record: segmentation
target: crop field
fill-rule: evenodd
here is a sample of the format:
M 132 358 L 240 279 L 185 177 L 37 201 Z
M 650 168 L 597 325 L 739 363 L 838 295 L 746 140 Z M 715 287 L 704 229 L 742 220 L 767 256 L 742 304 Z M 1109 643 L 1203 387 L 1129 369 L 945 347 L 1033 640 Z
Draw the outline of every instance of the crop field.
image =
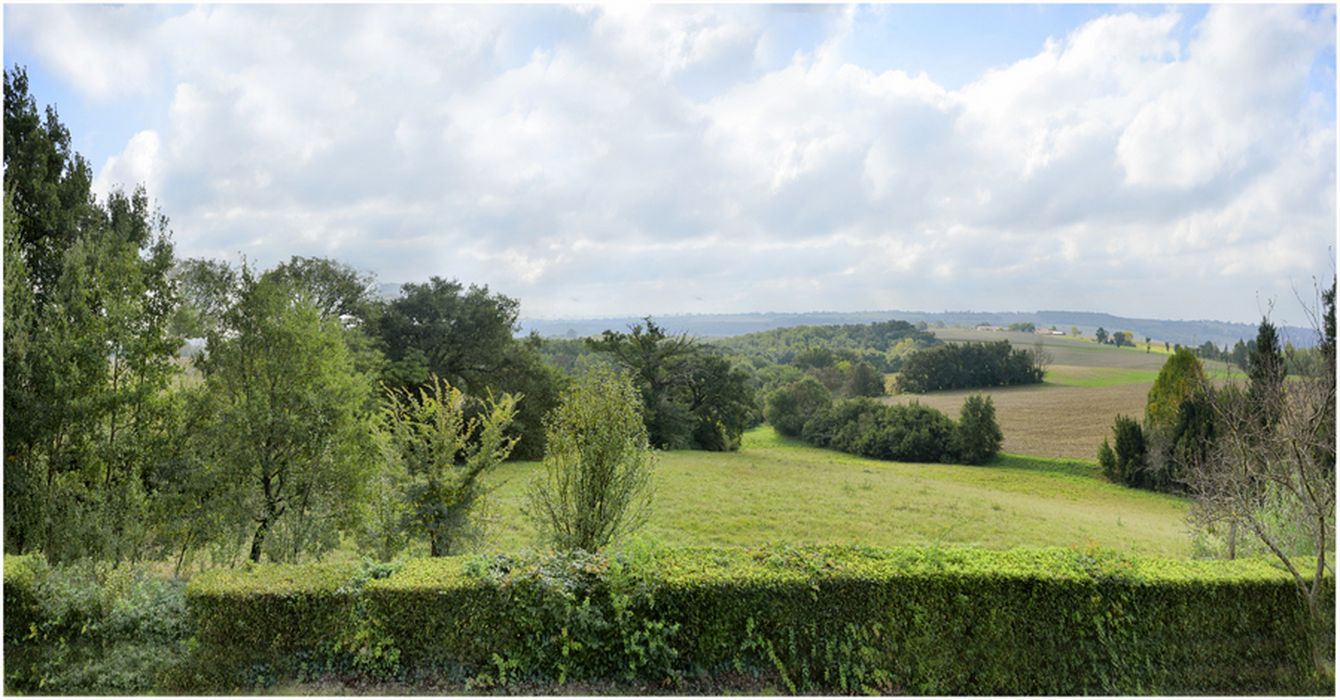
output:
M 1189 556 L 1184 499 L 1120 487 L 1095 476 L 1092 464 L 1010 455 L 989 466 L 903 464 L 865 459 L 784 439 L 767 426 L 747 432 L 742 450 L 736 453 L 681 451 L 661 454 L 655 481 L 655 506 L 644 535 L 666 545 L 753 545 L 769 543 L 858 543 L 877 546 L 912 544 L 970 544 L 1000 549 L 1020 545 L 1095 546 L 1169 556 Z M 488 548 L 514 551 L 534 545 L 534 533 L 520 515 L 527 483 L 540 472 L 537 463 L 509 463 L 492 473 L 495 524 L 485 544 Z
M 964 397 L 979 393 L 991 396 L 1005 440 L 1003 448 L 1006 452 L 1053 458 L 1095 460 L 1098 445 L 1108 436 L 1115 415 L 1142 416 L 1148 393 L 1168 355 L 1158 343 L 1152 351 L 1100 345 L 1088 339 L 1018 333 L 951 329 L 935 330 L 937 337 L 949 341 L 1009 341 L 1018 348 L 1034 348 L 1039 341 L 1052 358 L 1042 385 L 898 395 L 883 399 L 890 403 L 920 402 L 956 418 Z M 1224 382 L 1235 372 L 1222 362 L 1207 362 L 1204 368 L 1211 379 Z

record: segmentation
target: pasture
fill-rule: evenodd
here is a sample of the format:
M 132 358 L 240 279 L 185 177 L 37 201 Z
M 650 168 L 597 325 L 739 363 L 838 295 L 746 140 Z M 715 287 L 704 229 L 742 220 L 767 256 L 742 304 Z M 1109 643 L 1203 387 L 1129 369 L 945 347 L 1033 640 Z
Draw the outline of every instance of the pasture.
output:
M 766 425 L 746 433 L 743 449 L 735 453 L 680 451 L 661 454 L 655 478 L 656 498 L 644 535 L 664 545 L 859 544 L 875 546 L 965 544 L 1001 549 L 1022 545 L 1037 546 L 1098 547 L 1181 558 L 1192 553 L 1185 520 L 1186 501 L 1175 497 L 1125 488 L 1102 480 L 1089 463 L 1009 455 L 988 466 L 895 463 L 860 458 L 782 438 Z M 537 463 L 509 463 L 492 474 L 494 523 L 484 545 L 491 550 L 518 551 L 535 545 L 534 531 L 520 514 L 527 484 L 541 469 Z

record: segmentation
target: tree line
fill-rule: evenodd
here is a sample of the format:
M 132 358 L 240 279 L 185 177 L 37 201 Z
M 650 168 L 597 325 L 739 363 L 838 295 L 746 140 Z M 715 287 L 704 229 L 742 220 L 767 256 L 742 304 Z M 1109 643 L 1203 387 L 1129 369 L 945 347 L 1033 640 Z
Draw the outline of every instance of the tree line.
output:
M 914 393 L 963 388 L 979 388 L 1016 385 L 1042 382 L 1045 372 L 1046 354 L 1040 350 L 1014 349 L 1008 341 L 950 344 L 919 351 L 908 356 L 897 379 L 899 391 Z

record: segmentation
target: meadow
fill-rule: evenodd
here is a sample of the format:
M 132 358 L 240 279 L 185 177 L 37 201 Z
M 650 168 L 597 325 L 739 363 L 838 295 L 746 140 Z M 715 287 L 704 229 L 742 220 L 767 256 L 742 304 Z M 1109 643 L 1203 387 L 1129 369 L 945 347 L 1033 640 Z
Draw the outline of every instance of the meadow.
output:
M 864 544 L 871 546 L 965 544 L 1001 549 L 1022 545 L 1039 546 L 1096 547 L 1172 557 L 1188 557 L 1192 551 L 1185 520 L 1186 502 L 1180 498 L 1125 488 L 1105 481 L 1090 462 L 1009 455 L 988 466 L 895 463 L 859 458 L 780 437 L 767 425 L 747 432 L 741 451 L 733 453 L 679 451 L 660 454 L 655 480 L 656 498 L 643 536 L 665 545 Z M 533 547 L 537 539 L 521 513 L 526 487 L 541 467 L 535 462 L 505 464 L 491 475 L 493 524 L 484 546 L 510 552 Z

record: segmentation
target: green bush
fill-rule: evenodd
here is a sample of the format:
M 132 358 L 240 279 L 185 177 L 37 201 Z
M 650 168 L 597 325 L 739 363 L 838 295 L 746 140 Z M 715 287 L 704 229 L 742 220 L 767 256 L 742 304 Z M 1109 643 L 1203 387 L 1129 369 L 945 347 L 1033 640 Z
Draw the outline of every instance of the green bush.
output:
M 1144 433 L 1139 422 L 1126 416 L 1118 415 L 1113 423 L 1113 448 L 1105 451 L 1100 445 L 1099 459 L 1106 476 L 1114 482 L 1138 488 L 1151 488 L 1153 479 L 1147 468 L 1147 449 Z M 1105 439 L 1104 446 L 1108 445 Z
M 918 404 L 888 406 L 867 398 L 844 400 L 816 413 L 804 424 L 800 435 L 812 444 L 876 459 L 916 462 L 932 462 L 951 461 L 955 456 L 952 450 L 955 433 L 954 422 L 936 409 Z
M 830 406 L 832 401 L 831 393 L 827 387 L 811 376 L 807 376 L 767 395 L 764 408 L 764 415 L 768 422 L 782 435 L 794 437 L 800 436 L 806 422 L 816 413 Z
M 524 681 L 629 680 L 665 684 L 724 674 L 760 676 L 790 692 L 868 692 L 929 694 L 1131 694 L 1319 692 L 1302 632 L 1306 613 L 1287 574 L 1259 559 L 1222 562 L 1168 561 L 1062 549 L 990 551 L 967 548 L 880 549 L 828 546 L 803 548 L 691 549 L 611 555 L 578 553 L 540 558 L 480 557 L 414 560 L 386 578 L 344 587 L 360 604 L 335 603 L 336 576 L 329 569 L 257 571 L 191 587 L 192 608 L 219 612 L 198 617 L 201 654 L 280 668 L 299 649 L 313 650 L 341 638 L 372 639 L 400 677 L 466 680 L 471 688 Z M 307 598 L 318 589 L 329 604 L 276 609 L 276 602 Z M 293 644 L 276 644 L 270 636 L 280 629 L 293 629 Z M 1333 579 L 1327 587 L 1327 605 L 1334 605 Z
M 152 690 L 179 665 L 185 654 L 189 627 L 185 611 L 184 583 L 160 578 L 138 567 L 90 563 L 50 566 L 39 556 L 4 556 L 4 612 L 5 689 L 10 692 L 56 694 L 143 694 Z
M 952 450 L 957 461 L 966 464 L 983 464 L 994 458 L 999 452 L 1004 437 L 996 420 L 993 402 L 990 396 L 973 395 L 966 398 L 962 406 L 959 420 L 955 428 Z

